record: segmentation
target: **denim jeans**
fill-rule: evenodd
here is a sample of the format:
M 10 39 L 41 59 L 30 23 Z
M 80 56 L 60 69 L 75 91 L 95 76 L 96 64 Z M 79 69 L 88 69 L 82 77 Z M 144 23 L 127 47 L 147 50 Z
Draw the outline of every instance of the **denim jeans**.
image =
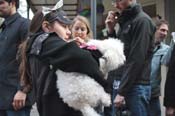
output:
M 116 80 L 114 80 L 113 84 L 112 97 L 112 109 L 111 116 L 116 116 L 117 109 L 114 104 L 114 100 L 117 94 L 120 83 L 120 81 Z
M 126 104 L 128 107 L 131 113 L 131 116 L 148 116 L 149 112 L 148 114 L 149 110 L 149 104 L 151 93 L 151 86 L 149 85 L 134 85 L 132 89 L 131 87 L 131 89 L 127 94 L 125 98 L 126 102 Z
M 114 104 L 114 100 L 117 94 L 117 91 L 119 87 L 120 81 L 116 80 L 114 80 L 113 85 L 111 96 L 112 103 L 110 107 L 106 107 L 105 109 L 104 116 L 116 116 L 117 109 L 116 108 Z
M 0 110 L 0 116 L 30 116 L 30 114 L 31 108 L 24 108 L 22 109 L 17 111 L 13 110 Z
M 150 103 L 150 107 L 149 116 L 161 116 L 161 112 L 160 103 L 159 97 L 154 97 L 156 98 L 151 98 Z

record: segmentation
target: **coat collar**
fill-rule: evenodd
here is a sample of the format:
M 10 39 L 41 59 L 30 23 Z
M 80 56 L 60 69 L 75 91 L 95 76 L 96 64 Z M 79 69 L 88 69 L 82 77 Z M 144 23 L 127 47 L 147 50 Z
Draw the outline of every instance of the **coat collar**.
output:
M 119 22 L 121 23 L 129 20 L 135 17 L 138 13 L 142 11 L 142 7 L 138 4 L 136 4 L 134 5 L 129 7 L 123 11 L 119 17 Z
M 19 13 L 16 13 L 12 15 L 5 19 L 4 23 L 5 25 L 6 26 L 12 23 L 19 17 L 21 17 Z
M 164 55 L 168 50 L 169 46 L 165 44 L 162 42 L 160 44 L 155 46 L 154 53 L 154 55 Z

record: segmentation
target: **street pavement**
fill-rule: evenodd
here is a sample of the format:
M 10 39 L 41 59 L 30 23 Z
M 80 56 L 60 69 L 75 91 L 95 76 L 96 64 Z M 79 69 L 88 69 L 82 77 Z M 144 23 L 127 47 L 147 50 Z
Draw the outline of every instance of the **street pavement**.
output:
M 39 116 L 38 111 L 37 113 L 36 103 L 32 108 L 30 116 Z

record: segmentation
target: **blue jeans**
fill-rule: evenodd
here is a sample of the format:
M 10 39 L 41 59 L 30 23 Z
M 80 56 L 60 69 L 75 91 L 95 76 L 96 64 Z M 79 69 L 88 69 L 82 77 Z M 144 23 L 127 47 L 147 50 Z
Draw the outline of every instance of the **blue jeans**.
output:
M 131 116 L 148 116 L 149 112 L 148 114 L 149 110 L 149 102 L 151 94 L 151 86 L 149 85 L 135 85 L 135 87 L 134 85 L 132 89 L 131 87 L 131 89 L 127 94 L 125 98 L 127 107 L 128 107 L 131 113 Z
M 120 83 L 120 81 L 116 80 L 114 80 L 113 84 L 112 97 L 112 107 L 111 116 L 116 116 L 117 109 L 114 104 L 114 100 L 117 94 Z
M 0 110 L 0 116 L 30 116 L 30 114 L 31 108 L 24 108 L 22 109 L 17 111 L 13 110 Z
M 114 104 L 114 100 L 117 94 L 117 91 L 119 87 L 120 81 L 116 80 L 114 80 L 113 85 L 111 96 L 112 103 L 110 107 L 106 107 L 105 109 L 104 116 L 116 116 L 117 109 L 116 108 Z
M 151 98 L 150 103 L 150 107 L 149 116 L 161 116 L 161 112 L 160 103 L 159 97 L 154 97 L 156 98 Z

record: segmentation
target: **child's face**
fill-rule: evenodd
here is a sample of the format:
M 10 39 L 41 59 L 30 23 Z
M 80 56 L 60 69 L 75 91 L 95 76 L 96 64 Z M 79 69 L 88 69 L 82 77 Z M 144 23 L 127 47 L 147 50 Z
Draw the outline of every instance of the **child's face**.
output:
M 86 24 L 85 24 L 82 22 L 78 20 L 73 24 L 71 31 L 72 29 L 72 34 L 73 38 L 79 37 L 84 40 L 87 38 L 87 32 L 88 32 Z
M 54 21 L 52 24 L 52 28 L 51 31 L 54 32 L 60 37 L 65 40 L 69 40 L 70 36 L 71 36 L 71 32 L 68 25 L 59 23 L 58 21 Z

